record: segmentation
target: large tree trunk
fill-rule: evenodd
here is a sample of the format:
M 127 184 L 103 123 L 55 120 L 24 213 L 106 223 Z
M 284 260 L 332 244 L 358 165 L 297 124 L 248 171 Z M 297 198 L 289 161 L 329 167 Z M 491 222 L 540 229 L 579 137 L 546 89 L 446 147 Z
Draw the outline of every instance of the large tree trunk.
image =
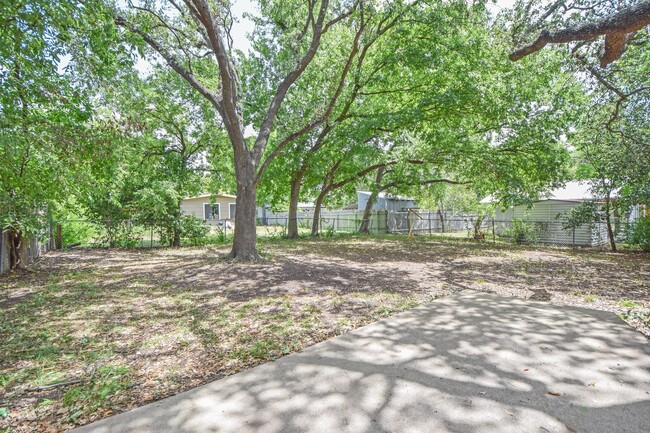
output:
M 326 195 L 330 190 L 327 188 L 323 188 L 320 193 L 316 200 L 315 205 L 312 224 L 311 236 L 315 237 L 319 236 L 320 228 L 320 224 L 322 204 Z
M 229 257 L 232 258 L 246 260 L 253 260 L 261 258 L 256 249 L 256 194 L 257 184 L 255 180 L 256 169 L 253 163 L 247 156 L 235 162 L 236 167 L 237 187 L 236 210 L 234 234 L 233 246 Z M 237 158 L 237 151 L 235 155 Z
M 616 252 L 617 250 L 613 231 L 611 221 L 611 207 L 610 194 L 608 193 L 606 197 L 605 203 L 605 218 L 608 237 L 609 242 L 611 251 Z
M 291 183 L 291 189 L 289 207 L 287 231 L 287 237 L 293 239 L 297 238 L 299 234 L 298 229 L 297 212 L 301 186 L 305 173 L 306 171 L 302 170 L 297 172 Z
M 373 190 L 366 204 L 362 218 L 362 220 L 358 232 L 361 234 L 370 234 L 370 221 L 372 212 L 372 208 L 378 196 L 378 190 Z
M 375 187 L 372 192 L 366 203 L 361 223 L 358 232 L 361 234 L 370 234 L 370 221 L 372 210 L 372 208 L 376 201 L 379 193 L 382 190 L 381 185 L 386 168 L 381 166 L 377 171 L 375 182 Z
M 445 224 L 443 208 L 442 201 L 439 201 L 438 205 L 438 209 L 437 214 L 438 212 L 439 219 L 441 223 L 441 232 L 444 233 L 445 233 Z
M 19 268 L 24 267 L 24 257 L 25 249 L 23 243 L 23 236 L 22 231 L 11 228 L 8 234 L 9 241 L 10 263 L 10 269 L 15 269 Z
M 256 250 L 256 184 L 247 186 L 240 183 L 237 188 L 236 211 L 233 246 L 229 257 L 238 259 L 253 260 L 260 258 Z

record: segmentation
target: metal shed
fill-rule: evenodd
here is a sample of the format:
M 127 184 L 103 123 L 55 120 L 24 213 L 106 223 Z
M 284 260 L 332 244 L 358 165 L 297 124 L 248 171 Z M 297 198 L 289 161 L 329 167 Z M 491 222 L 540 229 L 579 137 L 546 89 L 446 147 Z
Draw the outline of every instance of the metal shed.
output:
M 417 208 L 417 201 L 413 198 L 396 195 L 391 195 L 383 192 L 378 194 L 377 201 L 371 210 L 378 211 L 382 210 L 387 211 L 393 211 L 397 212 L 409 209 Z M 368 200 L 371 196 L 371 192 L 357 191 L 357 197 L 358 205 L 357 209 L 364 210 Z

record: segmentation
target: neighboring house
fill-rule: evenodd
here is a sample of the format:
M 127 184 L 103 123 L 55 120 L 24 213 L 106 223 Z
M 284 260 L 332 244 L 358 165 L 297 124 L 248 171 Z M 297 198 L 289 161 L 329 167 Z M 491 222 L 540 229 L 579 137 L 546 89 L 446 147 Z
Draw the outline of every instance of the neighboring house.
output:
M 217 222 L 227 220 L 234 220 L 236 213 L 236 196 L 227 194 L 204 194 L 194 197 L 184 198 L 181 204 L 181 211 L 187 215 L 193 215 L 208 222 Z
M 257 220 L 259 225 L 287 225 L 288 211 L 280 212 L 274 212 L 268 204 L 267 204 L 263 206 L 257 206 Z M 297 217 L 299 221 L 305 221 L 312 218 L 315 208 L 315 203 L 298 203 L 297 208 Z M 326 208 L 322 207 L 320 212 L 327 212 Z
M 532 222 L 537 227 L 540 243 L 560 245 L 597 246 L 608 244 L 607 232 L 605 223 L 591 223 L 585 224 L 573 230 L 562 230 L 562 222 L 558 216 L 580 206 L 585 202 L 600 200 L 591 193 L 589 184 L 578 182 L 568 182 L 565 187 L 554 190 L 546 198 L 533 203 L 532 207 L 525 205 L 512 206 L 507 209 L 497 209 L 495 216 L 497 234 L 505 232 L 513 220 L 522 220 Z M 626 218 L 639 214 L 636 207 Z M 481 202 L 488 203 L 492 201 L 489 196 Z
M 413 209 L 418 207 L 415 199 L 407 197 L 395 195 L 391 195 L 384 192 L 378 193 L 377 202 L 373 205 L 372 210 L 375 211 L 381 210 L 388 211 L 406 211 L 409 209 Z M 371 192 L 357 191 L 357 209 L 361 211 L 365 209 L 367 202 L 371 195 Z

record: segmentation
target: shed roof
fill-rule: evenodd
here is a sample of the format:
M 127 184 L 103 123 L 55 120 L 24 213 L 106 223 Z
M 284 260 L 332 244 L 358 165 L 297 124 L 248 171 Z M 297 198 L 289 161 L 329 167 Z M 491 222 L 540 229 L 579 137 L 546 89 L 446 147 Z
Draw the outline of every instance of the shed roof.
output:
M 564 187 L 558 188 L 541 197 L 539 201 L 555 200 L 560 201 L 582 201 L 596 200 L 600 199 L 591 192 L 591 185 L 587 182 L 575 181 L 571 181 L 566 183 Z M 484 204 L 495 202 L 494 198 L 490 195 L 479 202 Z M 616 191 L 612 195 L 613 197 L 617 196 Z
M 588 183 L 572 181 L 567 183 L 564 187 L 556 189 L 550 192 L 544 199 L 549 200 L 565 200 L 572 201 L 593 200 L 598 198 L 590 191 L 591 187 Z
M 383 192 L 378 193 L 378 198 L 383 198 L 391 200 L 416 201 L 415 200 L 415 198 L 407 197 L 406 196 L 394 195 Z M 367 191 L 357 191 L 357 193 L 363 194 L 368 196 L 372 194 L 371 192 Z
M 230 198 L 236 198 L 236 195 L 227 194 L 221 193 L 217 193 L 219 194 L 201 194 L 196 196 L 188 197 L 184 197 L 184 200 L 196 199 L 203 198 L 219 197 Z

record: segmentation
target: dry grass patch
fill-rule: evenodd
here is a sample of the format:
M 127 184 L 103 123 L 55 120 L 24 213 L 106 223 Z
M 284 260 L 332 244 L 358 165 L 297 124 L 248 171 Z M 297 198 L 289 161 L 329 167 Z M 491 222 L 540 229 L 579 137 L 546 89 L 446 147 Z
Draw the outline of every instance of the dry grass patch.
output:
M 532 249 L 404 237 L 350 238 L 318 240 L 276 241 L 261 244 L 266 260 L 253 263 L 232 262 L 219 257 L 227 251 L 210 248 L 187 248 L 176 250 L 84 250 L 50 253 L 33 269 L 0 277 L 1 337 L 2 341 L 0 369 L 0 432 L 60 431 L 147 403 L 277 358 L 387 316 L 465 288 L 614 311 L 642 332 L 650 334 L 650 261 L 647 255 L 552 249 Z

